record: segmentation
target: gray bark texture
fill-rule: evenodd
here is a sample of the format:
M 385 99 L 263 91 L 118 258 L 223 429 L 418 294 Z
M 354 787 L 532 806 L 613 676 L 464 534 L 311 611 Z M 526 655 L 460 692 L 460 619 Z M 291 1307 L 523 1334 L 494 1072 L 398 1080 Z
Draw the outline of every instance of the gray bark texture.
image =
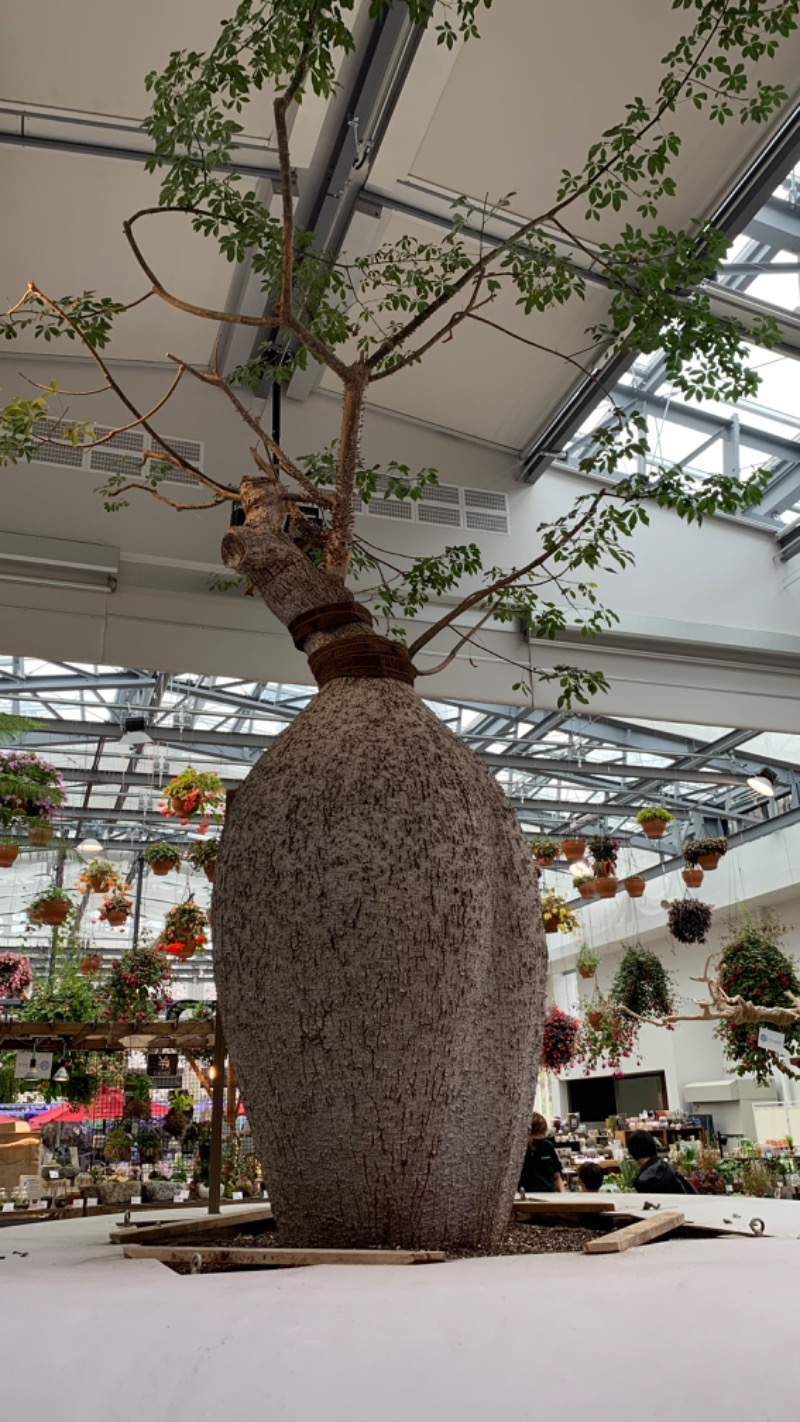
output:
M 544 1006 L 546 958 L 535 871 L 512 809 L 481 763 L 408 686 L 397 681 L 343 678 L 330 682 L 265 753 L 241 787 L 227 816 L 215 881 L 213 919 L 215 971 L 224 1027 L 283 1241 L 303 1247 L 405 1246 L 439 1248 L 493 1246 L 508 1221 L 535 1092 Z

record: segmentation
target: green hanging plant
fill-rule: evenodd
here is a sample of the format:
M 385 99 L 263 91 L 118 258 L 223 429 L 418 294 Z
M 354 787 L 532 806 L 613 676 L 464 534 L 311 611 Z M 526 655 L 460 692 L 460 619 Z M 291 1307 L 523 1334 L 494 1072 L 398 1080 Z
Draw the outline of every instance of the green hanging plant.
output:
M 777 941 L 787 929 L 773 921 L 759 925 L 747 917 L 742 917 L 722 953 L 718 971 L 720 985 L 729 997 L 740 997 L 766 1007 L 793 1006 L 792 995 L 800 996 L 800 982 L 794 962 L 779 947 Z M 786 1057 L 758 1045 L 759 1023 L 737 1025 L 720 1022 L 715 1031 L 723 1046 L 724 1055 L 737 1076 L 753 1075 L 760 1085 L 771 1085 L 774 1068 L 794 1079 L 800 1079 L 800 1075 L 787 1058 L 800 1053 L 800 1021 L 782 1029 L 788 1053 Z
M 664 1017 L 675 1011 L 675 997 L 674 980 L 657 955 L 638 942 L 631 944 L 622 944 L 623 954 L 608 995 L 611 1001 L 640 1017 Z

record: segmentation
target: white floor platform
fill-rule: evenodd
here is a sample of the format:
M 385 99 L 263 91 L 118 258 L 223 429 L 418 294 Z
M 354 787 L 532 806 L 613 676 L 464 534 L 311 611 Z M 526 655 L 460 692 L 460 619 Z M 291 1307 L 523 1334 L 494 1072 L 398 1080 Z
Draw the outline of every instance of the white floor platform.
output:
M 116 1216 L 0 1230 L 0 1307 L 3 1367 L 2 1414 L 10 1419 L 27 1416 L 48 1398 L 70 1422 L 225 1422 L 244 1416 L 262 1422 L 526 1422 L 551 1416 L 562 1422 L 686 1422 L 687 1415 L 729 1422 L 797 1422 L 799 1389 L 797 1308 L 800 1241 L 780 1238 L 663 1242 L 616 1256 L 536 1256 L 408 1268 L 331 1268 L 181 1278 L 155 1261 L 127 1261 L 106 1240 Z

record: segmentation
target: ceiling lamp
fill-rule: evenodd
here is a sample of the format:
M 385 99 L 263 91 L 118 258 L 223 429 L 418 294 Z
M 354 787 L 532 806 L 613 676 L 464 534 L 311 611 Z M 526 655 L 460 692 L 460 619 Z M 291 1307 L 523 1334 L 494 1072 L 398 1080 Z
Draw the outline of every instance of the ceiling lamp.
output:
M 775 786 L 779 777 L 774 771 L 767 767 L 763 767 L 758 773 L 747 778 L 747 785 L 757 794 L 773 798 L 775 794 Z
M 77 852 L 86 858 L 90 859 L 95 857 L 103 852 L 103 846 L 97 839 L 90 836 L 81 842 L 77 847 Z
M 52 1076 L 52 1081 L 59 1083 L 67 1083 L 70 1079 L 66 1068 L 62 1065 Z
M 570 866 L 570 872 L 573 878 L 592 874 L 592 870 L 586 861 L 582 859 L 574 862 Z

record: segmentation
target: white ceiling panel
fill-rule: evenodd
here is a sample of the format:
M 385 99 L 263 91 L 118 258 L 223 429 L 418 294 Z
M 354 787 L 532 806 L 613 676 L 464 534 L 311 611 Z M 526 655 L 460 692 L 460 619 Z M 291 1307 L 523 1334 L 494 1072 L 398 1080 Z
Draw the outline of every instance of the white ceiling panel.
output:
M 138 209 L 157 204 L 158 180 L 131 163 L 91 156 L 0 148 L 0 188 L 5 196 L 3 218 L 0 228 L 0 296 L 4 309 L 19 300 L 30 280 L 54 298 L 89 290 L 127 302 L 142 296 L 150 285 L 134 259 L 122 233 L 122 221 Z M 137 230 L 142 250 L 165 287 L 187 301 L 215 308 L 224 307 L 233 270 L 212 243 L 192 233 L 187 217 L 168 213 L 144 221 Z M 118 319 L 108 355 L 131 360 L 164 360 L 169 350 L 193 362 L 208 362 L 218 330 L 213 322 L 196 319 L 155 298 Z M 17 350 L 47 350 L 28 330 L 17 340 Z M 49 353 L 76 354 L 73 343 L 50 344 Z

